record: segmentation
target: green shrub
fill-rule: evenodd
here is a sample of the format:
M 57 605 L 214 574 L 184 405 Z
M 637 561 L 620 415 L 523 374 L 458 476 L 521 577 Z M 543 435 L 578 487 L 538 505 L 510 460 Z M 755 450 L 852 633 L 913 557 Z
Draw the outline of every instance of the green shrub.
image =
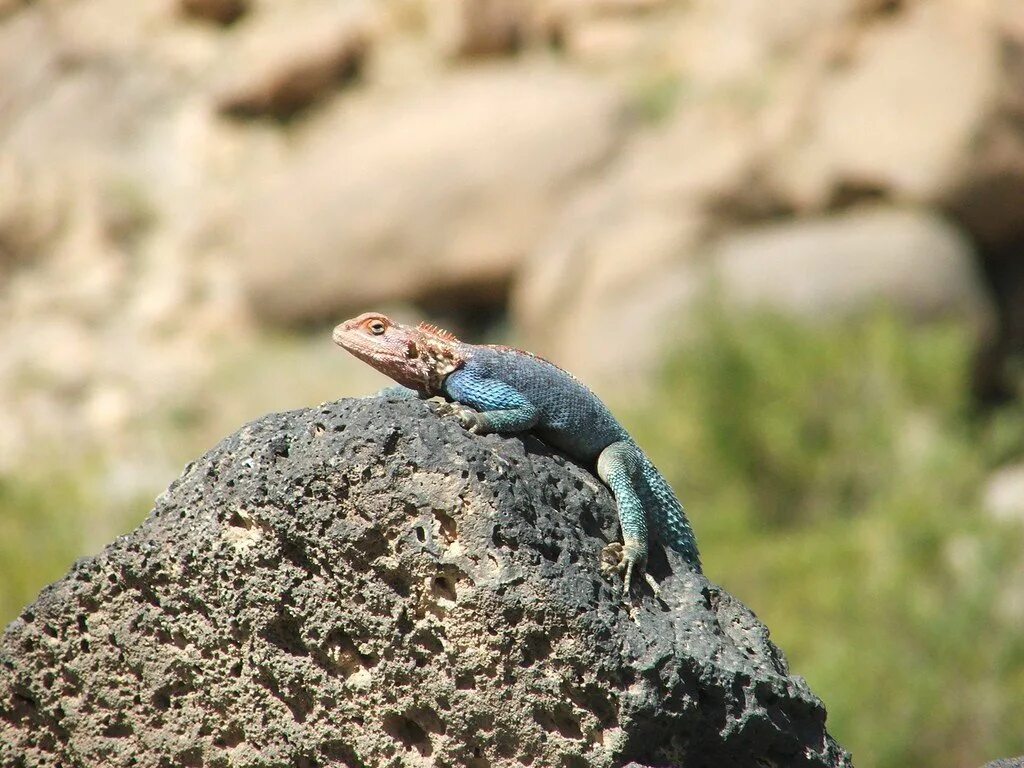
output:
M 98 550 L 114 536 L 128 530 L 142 519 L 152 498 L 112 501 L 102 487 L 103 467 L 98 461 L 84 461 L 69 467 L 55 460 L 43 469 L 31 470 L 25 467 L 19 472 L 0 476 L 0 631 L 33 601 L 41 588 L 63 576 L 77 557 Z
M 1024 581 L 1012 578 L 1023 566 L 1021 530 L 989 519 L 980 506 L 982 484 L 995 463 L 1019 459 L 1024 431 L 1019 413 L 1008 412 L 983 420 L 973 415 L 968 390 L 970 338 L 954 325 L 911 329 L 885 312 L 843 325 L 814 327 L 762 313 L 732 318 L 709 312 L 697 342 L 672 355 L 650 405 L 633 413 L 631 428 L 679 492 L 694 521 L 708 575 L 749 604 L 769 626 L 796 674 L 803 674 L 828 707 L 830 730 L 862 766 L 962 766 L 1024 751 L 1019 715 L 1024 709 L 1024 636 L 1020 631 Z
M 81 500 L 76 485 L 27 480 L 9 476 L 0 478 L 0 572 L 3 576 L 0 582 L 0 625 L 5 626 L 34 596 L 41 586 L 60 577 L 77 554 L 77 545 L 81 532 L 77 509 Z

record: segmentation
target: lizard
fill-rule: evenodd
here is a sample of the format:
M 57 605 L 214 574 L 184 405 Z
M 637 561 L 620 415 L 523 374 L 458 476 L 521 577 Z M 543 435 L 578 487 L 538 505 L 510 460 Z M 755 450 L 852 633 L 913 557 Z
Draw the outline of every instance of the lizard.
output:
M 623 574 L 623 591 L 628 594 L 635 574 L 642 574 L 657 595 L 659 587 L 646 570 L 651 526 L 655 538 L 680 553 L 699 574 L 701 567 L 695 536 L 681 504 L 663 476 L 602 401 L 575 376 L 536 355 L 508 346 L 466 344 L 449 332 L 427 323 L 412 326 L 400 324 L 383 314 L 370 311 L 335 326 L 332 341 L 399 384 L 404 397 L 442 397 L 446 403 L 445 410 L 455 415 L 463 427 L 473 434 L 496 433 L 506 435 L 530 431 L 571 458 L 594 468 L 615 497 L 623 542 L 606 545 L 601 557 L 603 573 Z

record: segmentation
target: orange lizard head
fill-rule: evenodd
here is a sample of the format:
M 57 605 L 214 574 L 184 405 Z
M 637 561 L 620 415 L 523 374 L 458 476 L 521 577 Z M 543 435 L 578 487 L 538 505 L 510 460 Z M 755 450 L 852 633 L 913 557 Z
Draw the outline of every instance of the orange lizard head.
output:
M 465 364 L 464 345 L 451 333 L 424 323 L 416 327 L 402 325 L 379 313 L 369 312 L 337 325 L 332 334 L 332 341 L 402 385 L 431 396 L 438 394 L 445 377 Z

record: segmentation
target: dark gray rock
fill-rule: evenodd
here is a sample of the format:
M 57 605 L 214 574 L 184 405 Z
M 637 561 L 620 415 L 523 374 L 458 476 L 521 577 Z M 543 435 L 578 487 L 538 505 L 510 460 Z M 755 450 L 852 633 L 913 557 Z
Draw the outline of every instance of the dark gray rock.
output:
M 986 764 L 983 768 L 1024 768 L 1024 756 L 1020 756 L 1022 757 L 998 759 Z
M 747 608 L 666 553 L 655 557 L 651 569 L 662 585 L 660 602 L 647 590 L 627 606 L 598 574 L 599 552 L 617 533 L 613 501 L 595 477 L 531 439 L 472 436 L 422 402 L 368 398 L 268 416 L 246 426 L 187 468 L 137 530 L 77 564 L 10 625 L 0 644 L 0 763 L 6 765 L 203 766 L 621 766 L 633 760 L 648 766 L 849 766 L 849 758 L 825 731 L 825 709 L 768 639 L 768 631 Z

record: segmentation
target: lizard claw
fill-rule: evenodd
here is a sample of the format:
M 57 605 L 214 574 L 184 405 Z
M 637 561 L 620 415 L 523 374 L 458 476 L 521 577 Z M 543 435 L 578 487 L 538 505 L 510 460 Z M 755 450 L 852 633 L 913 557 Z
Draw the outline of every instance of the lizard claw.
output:
M 607 545 L 602 549 L 600 570 L 603 576 L 623 573 L 623 596 L 629 596 L 632 583 L 633 575 L 635 570 L 643 574 L 645 580 L 651 588 L 657 598 L 660 594 L 660 587 L 650 574 L 645 571 L 646 558 L 642 552 L 635 548 L 617 542 Z
M 600 570 L 603 575 L 609 575 L 621 572 L 623 567 L 623 552 L 624 546 L 620 543 L 616 542 L 606 545 L 601 552 L 601 559 Z
M 438 406 L 437 411 L 441 416 L 451 415 L 455 416 L 463 428 L 473 434 L 483 434 L 485 431 L 485 425 L 480 413 L 460 403 L 444 401 Z

